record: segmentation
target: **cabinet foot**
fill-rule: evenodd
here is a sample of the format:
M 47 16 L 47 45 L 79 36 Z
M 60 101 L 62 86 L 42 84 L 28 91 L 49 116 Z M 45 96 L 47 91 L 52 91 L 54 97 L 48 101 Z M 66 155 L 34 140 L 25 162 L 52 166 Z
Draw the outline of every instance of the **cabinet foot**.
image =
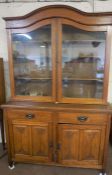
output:
M 15 167 L 14 162 L 13 162 L 9 163 L 8 169 L 9 168 L 11 170 L 13 170 Z
M 99 173 L 99 175 L 106 175 L 108 174 L 104 172 L 100 172 L 102 173 Z

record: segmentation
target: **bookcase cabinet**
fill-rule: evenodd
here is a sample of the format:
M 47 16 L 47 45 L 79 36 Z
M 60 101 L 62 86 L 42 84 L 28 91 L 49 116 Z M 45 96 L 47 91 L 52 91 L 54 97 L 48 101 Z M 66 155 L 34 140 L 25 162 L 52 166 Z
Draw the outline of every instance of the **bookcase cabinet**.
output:
M 112 32 L 111 21 L 112 15 L 111 13 L 91 14 L 81 12 L 69 6 L 56 5 L 54 6 L 49 6 L 38 9 L 25 16 L 5 18 L 8 38 L 9 54 L 9 60 L 11 87 L 11 99 L 7 104 L 3 105 L 6 128 L 8 149 L 9 165 L 12 166 L 13 162 L 22 162 L 39 163 L 55 165 L 88 168 L 95 168 L 100 170 L 103 175 L 106 170 L 106 162 L 108 142 L 110 123 L 111 110 L 107 102 L 109 67 L 110 53 Z

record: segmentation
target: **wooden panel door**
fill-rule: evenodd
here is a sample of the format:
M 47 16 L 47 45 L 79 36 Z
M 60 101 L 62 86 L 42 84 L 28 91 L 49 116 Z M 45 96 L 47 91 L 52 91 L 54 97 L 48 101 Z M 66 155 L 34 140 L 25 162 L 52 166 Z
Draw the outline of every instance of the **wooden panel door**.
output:
M 93 163 L 91 164 L 102 164 L 103 158 L 104 147 L 105 135 L 105 126 L 96 126 L 90 125 L 92 126 L 83 126 L 80 131 L 80 144 L 79 161 L 81 161 L 89 164 Z
M 59 162 L 62 164 L 70 165 L 72 164 L 76 164 L 74 163 L 78 160 L 79 146 L 79 136 L 80 132 L 78 128 L 75 127 L 75 125 L 67 124 L 59 124 L 58 133 L 59 142 L 58 144 Z
M 48 123 L 37 123 L 37 124 L 31 127 L 32 144 L 32 156 L 34 156 L 37 161 L 46 162 L 50 162 L 52 158 L 52 151 L 53 147 L 52 138 L 52 125 Z
M 58 155 L 59 161 L 61 164 L 73 166 L 80 166 L 87 167 L 87 166 L 92 168 L 93 167 L 100 167 L 101 163 L 102 165 L 104 148 L 105 134 L 105 126 L 86 125 L 81 125 L 63 124 L 59 124 L 58 129 L 58 136 L 59 140 L 58 151 Z
M 50 123 L 39 122 L 35 121 L 35 122 L 30 121 L 18 120 L 13 120 L 11 125 L 10 126 L 10 141 L 12 149 L 12 156 L 14 159 L 15 160 L 33 162 L 48 162 L 52 161 L 52 151 L 53 147 L 52 138 L 52 124 Z
M 13 148 L 15 157 L 17 155 L 25 156 L 23 155 L 30 155 L 30 141 L 29 137 L 30 133 L 30 127 L 24 124 L 13 124 L 13 128 L 12 126 L 13 132 Z

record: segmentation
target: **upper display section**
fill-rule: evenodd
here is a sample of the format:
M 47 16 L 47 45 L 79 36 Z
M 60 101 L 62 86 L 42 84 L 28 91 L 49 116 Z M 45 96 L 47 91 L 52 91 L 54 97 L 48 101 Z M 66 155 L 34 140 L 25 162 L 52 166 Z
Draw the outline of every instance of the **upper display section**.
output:
M 42 102 L 69 103 L 103 104 L 107 103 L 108 87 L 109 63 L 111 41 L 110 37 L 112 34 L 112 29 L 111 25 L 112 14 L 110 13 L 92 14 L 79 11 L 71 7 L 59 5 L 54 6 L 49 6 L 42 8 L 22 17 L 6 18 L 6 27 L 8 32 L 9 54 L 11 89 L 11 96 L 12 100 L 28 100 Z

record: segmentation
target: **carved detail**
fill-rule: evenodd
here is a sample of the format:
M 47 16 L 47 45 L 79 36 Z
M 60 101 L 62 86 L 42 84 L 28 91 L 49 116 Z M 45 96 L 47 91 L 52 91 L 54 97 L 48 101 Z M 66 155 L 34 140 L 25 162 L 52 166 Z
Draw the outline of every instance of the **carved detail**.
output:
M 14 137 L 14 143 L 15 153 L 18 154 L 25 154 L 25 155 L 29 154 L 29 149 L 28 136 L 29 138 L 28 128 L 29 127 L 25 126 L 14 125 L 13 127 L 14 133 L 13 131 Z
M 45 126 L 36 126 L 32 128 L 33 135 L 32 133 L 33 139 L 33 155 L 36 156 L 43 156 L 47 157 L 48 155 L 48 142 L 49 144 L 48 139 L 48 128 Z M 36 141 L 35 138 L 38 138 Z

